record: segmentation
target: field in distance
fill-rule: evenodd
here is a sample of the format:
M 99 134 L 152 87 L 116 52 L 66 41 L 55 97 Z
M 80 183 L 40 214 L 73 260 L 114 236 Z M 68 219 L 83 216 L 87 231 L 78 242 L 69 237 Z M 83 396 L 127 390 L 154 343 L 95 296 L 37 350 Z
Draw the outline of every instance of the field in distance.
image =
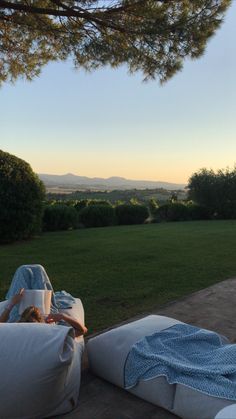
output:
M 155 199 L 158 203 L 163 203 L 169 200 L 174 194 L 180 201 L 187 198 L 187 194 L 186 190 L 168 190 L 160 188 L 161 189 L 147 189 L 113 190 L 109 191 L 103 190 L 73 190 L 72 188 L 56 187 L 47 187 L 47 199 L 66 200 L 77 200 L 90 199 L 105 200 L 114 203 L 118 201 L 128 202 L 132 199 L 136 199 L 138 202 L 147 203 L 151 199 Z

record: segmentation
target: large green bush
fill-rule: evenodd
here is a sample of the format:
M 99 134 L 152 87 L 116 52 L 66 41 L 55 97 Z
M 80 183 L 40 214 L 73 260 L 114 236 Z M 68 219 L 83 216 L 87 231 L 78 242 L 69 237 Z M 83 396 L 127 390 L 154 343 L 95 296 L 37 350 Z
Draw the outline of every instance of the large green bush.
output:
M 188 193 L 189 198 L 200 205 L 206 207 L 212 218 L 221 219 L 236 219 L 236 166 L 234 169 L 218 170 L 216 173 L 212 170 L 202 169 L 191 176 L 189 180 L 188 187 L 189 192 Z
M 155 213 L 155 218 L 157 222 L 166 221 L 185 221 L 189 219 L 189 212 L 187 206 L 182 203 L 175 202 L 171 203 L 168 203 L 163 205 L 158 208 L 157 209 Z
M 115 213 L 114 208 L 110 205 L 98 205 L 92 204 L 94 205 L 89 205 L 80 210 L 79 215 L 79 219 L 82 224 L 86 227 L 97 227 L 110 226 L 114 224 L 115 222 Z
M 79 212 L 84 208 L 87 206 L 88 202 L 88 200 L 86 199 L 82 199 L 84 200 L 78 200 L 75 204 L 74 206 L 77 211 Z
M 46 206 L 44 211 L 43 222 L 44 230 L 49 231 L 55 231 L 73 229 L 78 227 L 78 212 L 74 207 L 69 205 L 56 203 L 56 204 Z
M 181 221 L 200 220 L 209 219 L 210 217 L 208 209 L 206 207 L 190 202 L 185 203 L 181 202 L 171 202 L 160 206 L 156 210 L 154 215 L 154 219 L 156 222 L 169 221 Z
M 223 202 L 220 209 L 217 214 L 217 217 L 215 218 L 224 219 L 236 219 L 236 199 L 234 200 L 230 199 L 232 200 L 228 201 L 227 200 Z
M 43 206 L 43 201 L 45 194 L 44 185 L 33 171 L 28 163 L 20 159 L 15 156 L 0 150 L 0 242 L 5 243 L 28 238 L 41 231 L 41 226 Z
M 145 205 L 138 204 L 132 205 L 134 204 L 123 204 L 116 206 L 115 210 L 116 212 L 117 221 L 119 225 L 141 224 L 148 218 L 149 214 L 148 209 Z
M 186 203 L 189 214 L 189 220 L 205 220 L 210 218 L 210 213 L 208 209 L 205 206 L 199 205 L 190 201 L 191 202 Z

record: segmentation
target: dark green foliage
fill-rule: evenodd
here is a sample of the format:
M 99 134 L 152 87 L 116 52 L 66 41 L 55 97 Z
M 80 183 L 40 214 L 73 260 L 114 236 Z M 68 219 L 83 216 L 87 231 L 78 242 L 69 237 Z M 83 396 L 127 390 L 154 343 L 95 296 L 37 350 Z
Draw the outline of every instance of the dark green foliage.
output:
M 0 1 L 1 12 L 0 27 L 1 37 L 0 60 L 0 81 L 13 80 L 23 76 L 30 80 L 38 75 L 42 67 L 50 61 L 71 59 L 77 68 L 94 69 L 108 64 L 113 68 L 127 63 L 130 73 L 142 71 L 145 79 L 158 78 L 163 82 L 169 79 L 182 68 L 184 59 L 188 58 L 195 59 L 203 54 L 209 39 L 219 27 L 227 9 L 231 5 L 231 0 L 175 0 L 168 1 L 146 0 L 107 0 L 102 2 L 98 0 L 77 0 L 51 1 L 39 0 L 30 2 L 14 0 L 10 1 Z
M 68 206 L 75 207 L 77 203 L 78 202 L 72 199 L 69 199 L 63 202 L 62 200 L 61 203 L 63 203 Z
M 80 200 L 76 201 L 75 206 L 74 204 L 75 209 L 79 212 L 84 208 L 88 205 L 87 204 L 88 200 L 86 199 L 82 199 L 84 200 Z
M 5 243 L 28 238 L 41 231 L 41 226 L 43 202 L 45 192 L 43 184 L 32 170 L 29 164 L 22 160 L 10 154 L 0 150 L 0 243 Z
M 149 214 L 147 207 L 144 205 L 136 204 L 138 205 L 126 204 L 123 204 L 116 206 L 115 210 L 118 224 L 121 225 L 125 225 L 140 224 L 144 223 L 147 218 L 148 218 Z
M 155 218 L 157 222 L 166 221 L 185 221 L 189 219 L 189 213 L 188 208 L 185 204 L 176 202 L 172 202 L 174 203 L 168 203 L 161 206 L 156 210 L 155 214 Z
M 110 226 L 114 224 L 115 222 L 115 213 L 114 209 L 111 205 L 97 204 L 92 204 L 94 205 L 89 205 L 82 209 L 79 213 L 79 219 L 82 224 L 86 227 L 101 227 Z
M 186 204 L 187 206 L 188 211 L 189 215 L 189 220 L 205 220 L 210 218 L 210 214 L 208 209 L 205 207 L 197 204 L 190 201 Z
M 167 221 L 181 221 L 202 220 L 209 219 L 210 217 L 208 209 L 205 207 L 194 203 L 190 201 L 186 203 L 176 202 L 171 202 L 163 205 L 159 207 L 154 211 L 153 215 L 154 221 L 158 222 Z
M 236 199 L 234 200 L 229 200 L 225 202 L 221 205 L 221 209 L 218 214 L 218 217 L 215 218 L 224 219 L 236 219 Z
M 89 200 L 88 200 L 87 204 L 88 206 L 93 205 L 97 205 L 95 206 L 99 205 L 112 206 L 110 202 L 107 200 L 91 199 Z
M 212 218 L 223 219 L 232 219 L 236 218 L 236 167 L 232 170 L 227 169 L 225 170 L 218 170 L 216 173 L 212 170 L 203 169 L 198 172 L 193 174 L 189 180 L 188 189 L 189 187 L 189 198 L 200 205 L 208 209 L 209 214 Z
M 43 219 L 43 224 L 44 230 L 49 231 L 55 231 L 73 229 L 78 227 L 78 213 L 76 209 L 72 206 L 67 205 L 63 204 L 55 204 L 53 205 L 49 205 L 45 207 Z
M 190 177 L 188 185 L 189 192 L 188 195 L 189 198 L 200 205 L 202 205 L 209 209 L 212 216 L 216 210 L 218 198 L 216 178 L 215 174 L 213 170 L 203 169 L 196 173 L 195 173 Z
M 88 206 L 95 205 L 101 205 L 112 206 L 110 202 L 108 200 L 92 199 L 81 199 L 83 200 L 78 200 L 74 201 L 74 205 L 75 209 L 79 212 L 84 208 Z M 67 202 L 66 200 L 65 202 Z

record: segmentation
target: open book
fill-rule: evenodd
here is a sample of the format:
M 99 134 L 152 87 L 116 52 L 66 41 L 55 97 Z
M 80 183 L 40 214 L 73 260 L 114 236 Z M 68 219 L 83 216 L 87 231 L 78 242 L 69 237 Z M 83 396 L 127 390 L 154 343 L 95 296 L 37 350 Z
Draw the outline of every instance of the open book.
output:
M 44 315 L 48 315 L 50 312 L 51 301 L 52 291 L 50 290 L 29 290 L 25 289 L 19 307 L 19 314 L 21 315 L 26 308 L 33 305 L 40 309 L 41 313 Z

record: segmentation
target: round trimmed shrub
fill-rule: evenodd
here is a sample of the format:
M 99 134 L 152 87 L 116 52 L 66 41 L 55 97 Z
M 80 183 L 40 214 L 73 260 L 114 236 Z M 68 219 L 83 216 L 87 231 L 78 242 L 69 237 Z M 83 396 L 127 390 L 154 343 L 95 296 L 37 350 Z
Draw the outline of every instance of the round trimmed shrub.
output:
M 188 207 L 184 204 L 176 202 L 174 203 L 168 203 L 163 205 L 156 209 L 155 216 L 156 221 L 185 221 L 189 219 L 189 212 Z
M 74 206 L 79 213 L 83 208 L 84 208 L 88 206 L 101 205 L 105 206 L 104 205 L 112 207 L 111 203 L 107 200 L 91 199 L 84 199 L 76 201 L 76 202 Z
M 44 230 L 49 231 L 58 231 L 63 230 L 74 229 L 78 227 L 78 213 L 76 209 L 72 206 L 64 204 L 56 204 L 52 205 L 46 206 L 44 211 L 43 222 Z
M 189 219 L 192 220 L 205 220 L 211 218 L 210 215 L 210 210 L 205 207 L 191 202 L 187 204 L 187 206 L 189 214 Z
M 144 205 L 138 204 L 132 205 L 134 204 L 122 204 L 117 206 L 116 206 L 115 210 L 118 224 L 121 225 L 141 224 L 145 222 L 149 215 L 148 208 Z
M 0 151 L 0 243 L 8 243 L 17 240 L 26 239 L 41 231 L 41 226 L 43 210 L 43 200 L 45 196 L 45 189 L 43 184 L 27 162 L 1 150 Z
M 102 227 L 107 226 L 114 225 L 115 221 L 115 213 L 114 208 L 110 205 L 89 205 L 80 210 L 79 215 L 79 219 L 82 224 L 86 227 Z
M 79 212 L 88 205 L 88 200 L 86 199 L 82 199 L 84 200 L 78 200 L 75 204 L 74 206 L 77 211 Z

